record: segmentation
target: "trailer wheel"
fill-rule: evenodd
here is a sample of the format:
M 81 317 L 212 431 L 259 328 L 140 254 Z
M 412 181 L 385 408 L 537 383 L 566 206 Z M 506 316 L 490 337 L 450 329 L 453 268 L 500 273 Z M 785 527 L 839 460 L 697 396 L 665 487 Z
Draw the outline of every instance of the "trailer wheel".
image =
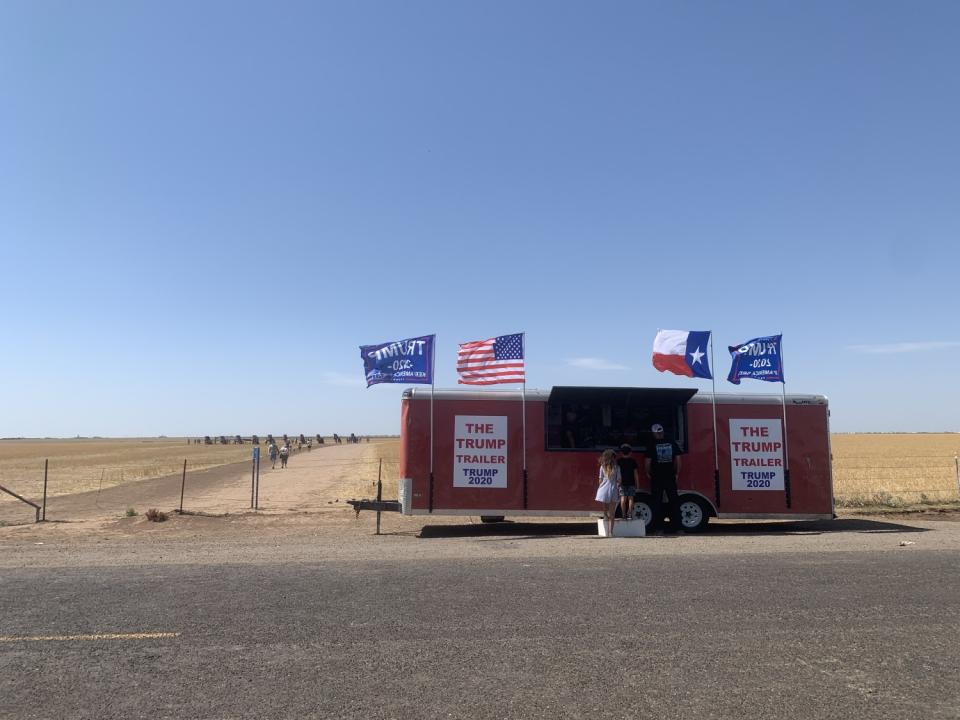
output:
M 648 493 L 640 493 L 635 494 L 635 518 L 643 520 L 646 528 L 648 532 L 653 521 L 652 498 Z
M 480 518 L 482 523 L 496 523 L 503 522 L 506 516 L 481 516 Z
M 679 512 L 681 519 L 681 528 L 687 532 L 700 532 L 707 526 L 710 515 L 710 509 L 704 500 L 694 495 L 688 495 L 679 497 Z

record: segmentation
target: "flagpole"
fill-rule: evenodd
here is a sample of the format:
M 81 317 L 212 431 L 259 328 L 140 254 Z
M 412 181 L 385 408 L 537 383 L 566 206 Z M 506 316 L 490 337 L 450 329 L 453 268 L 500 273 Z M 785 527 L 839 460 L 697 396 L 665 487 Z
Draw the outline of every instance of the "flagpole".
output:
M 713 340 L 711 330 L 710 337 L 711 371 L 712 389 L 713 434 L 715 457 L 714 480 L 715 500 L 715 504 L 718 510 L 721 504 L 720 495 L 720 481 L 718 451 L 717 415 L 716 406 L 716 386 L 715 379 L 716 367 L 714 355 Z
M 434 402 L 435 380 L 435 355 L 436 335 L 431 348 L 431 382 L 430 407 L 429 475 L 429 503 L 428 512 L 432 514 L 433 508 L 434 484 Z
M 786 507 L 791 508 L 792 493 L 789 464 L 788 435 L 785 395 L 785 371 L 783 359 L 783 341 L 781 332 L 780 341 L 780 366 L 782 395 L 783 429 L 784 463 L 784 483 Z
M 528 482 L 526 452 L 526 427 L 525 378 L 525 333 L 521 333 L 521 350 L 524 361 L 524 378 L 522 388 L 522 421 L 523 443 L 523 453 L 522 457 L 523 467 L 523 509 L 526 510 L 528 506 Z

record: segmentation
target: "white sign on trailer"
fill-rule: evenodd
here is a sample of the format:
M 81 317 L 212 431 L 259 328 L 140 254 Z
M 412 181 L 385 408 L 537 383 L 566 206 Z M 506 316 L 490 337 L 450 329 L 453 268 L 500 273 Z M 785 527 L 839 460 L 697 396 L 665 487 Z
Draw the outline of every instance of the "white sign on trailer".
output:
M 784 458 L 781 419 L 730 419 L 730 448 L 733 490 L 784 490 Z
M 507 460 L 508 456 L 507 435 L 507 416 L 459 416 L 455 417 L 454 450 L 454 466 L 453 483 L 454 487 L 486 488 L 507 488 Z

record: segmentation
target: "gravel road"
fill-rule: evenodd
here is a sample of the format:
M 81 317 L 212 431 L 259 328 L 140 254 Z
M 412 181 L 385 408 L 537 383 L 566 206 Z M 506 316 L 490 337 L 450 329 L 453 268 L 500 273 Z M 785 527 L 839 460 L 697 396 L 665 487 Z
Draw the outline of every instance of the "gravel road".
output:
M 175 518 L 161 525 L 130 517 L 97 524 L 0 527 L 0 718 L 581 718 L 586 716 L 737 718 L 960 718 L 960 523 L 910 519 L 848 518 L 822 523 L 716 525 L 706 536 L 599 540 L 588 523 L 518 523 L 496 527 L 387 516 L 383 536 L 373 536 L 373 517 L 341 513 Z

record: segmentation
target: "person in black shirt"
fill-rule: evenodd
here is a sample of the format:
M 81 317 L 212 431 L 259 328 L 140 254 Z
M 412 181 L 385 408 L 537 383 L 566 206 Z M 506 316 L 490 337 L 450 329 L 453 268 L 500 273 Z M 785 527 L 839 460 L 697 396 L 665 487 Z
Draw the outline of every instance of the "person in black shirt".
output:
M 676 443 L 664 439 L 663 425 L 654 424 L 651 428 L 654 438 L 648 449 L 645 464 L 646 472 L 651 484 L 653 521 L 651 530 L 656 530 L 662 519 L 663 494 L 666 493 L 671 522 L 671 531 L 682 533 L 677 490 L 677 478 L 681 469 L 680 450 Z
M 620 499 L 622 518 L 626 520 L 633 520 L 635 515 L 635 496 L 637 488 L 639 475 L 637 461 L 631 456 L 632 448 L 628 443 L 620 446 L 621 455 L 618 461 L 621 473 L 622 482 L 620 490 Z

